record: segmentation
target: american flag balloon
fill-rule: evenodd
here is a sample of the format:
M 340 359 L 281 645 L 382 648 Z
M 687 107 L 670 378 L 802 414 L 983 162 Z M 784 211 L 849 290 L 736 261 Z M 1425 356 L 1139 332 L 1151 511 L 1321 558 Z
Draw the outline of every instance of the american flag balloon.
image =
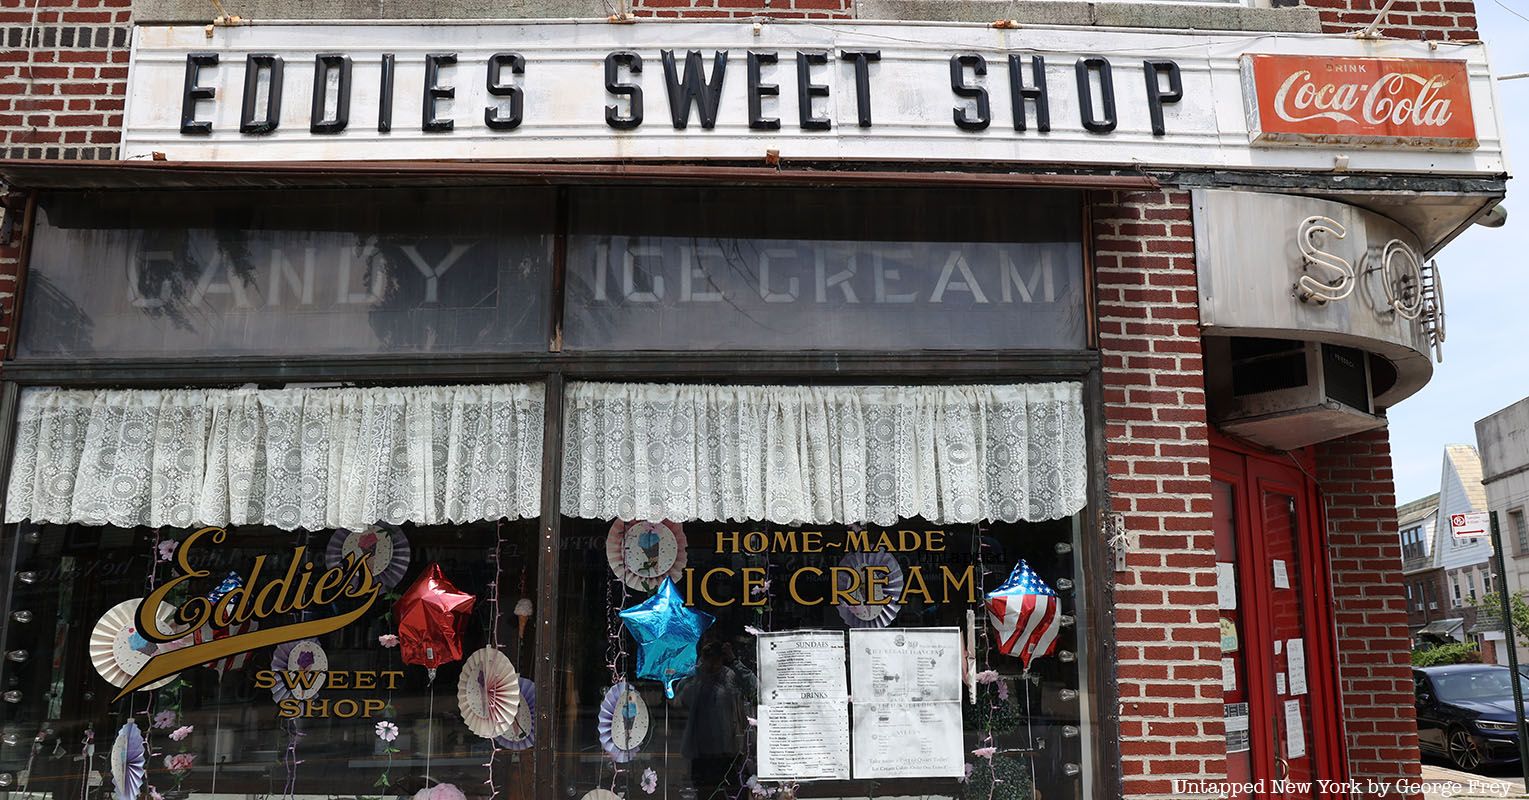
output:
M 1027 672 L 1034 657 L 1050 655 L 1055 649 L 1060 628 L 1060 612 L 1056 593 L 1035 574 L 1024 560 L 1019 560 L 1007 580 L 999 587 L 985 596 L 988 617 L 998 636 L 998 648 L 1001 653 L 1018 657 Z
M 193 636 L 195 644 L 201 644 L 232 636 L 252 632 L 260 627 L 254 619 L 241 623 L 235 623 L 225 628 L 214 628 L 210 622 L 194 632 Z M 250 659 L 251 653 L 246 651 L 203 664 L 202 666 L 213 669 L 222 677 L 227 671 L 242 669 Z

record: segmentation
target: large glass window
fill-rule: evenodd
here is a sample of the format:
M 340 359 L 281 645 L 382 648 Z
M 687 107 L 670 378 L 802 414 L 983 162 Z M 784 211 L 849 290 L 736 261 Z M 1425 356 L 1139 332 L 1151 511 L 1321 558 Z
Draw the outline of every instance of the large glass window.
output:
M 1081 195 L 1075 191 L 873 190 L 822 192 L 801 189 L 719 188 L 619 188 L 574 193 L 568 256 L 567 344 L 577 350 L 801 350 L 960 349 L 1056 349 L 1084 347 L 1086 334 L 1081 237 Z
M 1031 785 L 1045 798 L 1083 797 L 1081 769 L 1090 752 L 1084 643 L 1076 521 L 942 526 L 914 518 L 890 526 L 643 522 L 565 518 L 560 578 L 561 658 L 568 682 L 559 696 L 556 794 L 576 798 L 599 786 L 633 798 L 656 786 L 656 798 L 733 798 L 746 787 L 762 797 L 794 783 L 797 796 L 936 795 L 1028 799 Z M 668 577 L 688 609 L 716 618 L 697 639 L 695 675 L 678 682 L 670 699 L 661 680 L 643 678 L 644 650 L 621 612 L 650 603 Z M 1001 588 L 1022 561 L 1057 604 L 1055 648 L 1033 658 L 1027 674 L 1020 657 L 999 652 L 1001 635 L 982 609 L 985 595 Z M 948 634 L 951 666 L 971 653 L 970 669 L 934 676 L 955 692 L 952 704 L 924 703 L 916 724 L 901 716 L 904 702 L 930 687 L 905 685 L 919 675 L 883 665 L 857 665 L 868 632 L 882 632 L 889 649 L 913 648 L 922 636 Z M 791 694 L 805 680 L 821 691 L 815 700 Z M 824 659 L 801 656 L 801 648 L 838 647 Z M 1043 615 L 1045 595 L 1028 600 Z M 1026 617 L 1014 635 L 1032 633 Z M 955 774 L 941 765 L 948 752 Z M 834 684 L 847 680 L 848 698 Z
M 60 193 L 44 198 L 39 211 L 21 318 L 20 357 L 101 357 L 503 352 L 547 349 L 554 203 L 550 190 L 451 190 L 431 190 Z
M 143 771 L 140 785 L 164 796 L 409 796 L 430 783 L 451 783 L 477 793 L 497 748 L 468 728 L 459 709 L 459 678 L 472 653 L 495 642 L 526 681 L 515 681 L 518 696 L 534 696 L 535 627 L 524 622 L 537 581 L 534 521 L 437 527 L 377 526 L 359 531 L 288 532 L 272 528 L 232 527 L 223 538 L 190 530 L 22 524 L 19 529 L 14 592 L 6 627 L 5 716 L 0 735 L 0 770 L 14 777 L 10 789 L 34 797 L 101 797 L 136 778 L 112 758 L 120 740 Z M 396 641 L 401 617 L 394 603 L 432 565 L 476 602 L 460 626 L 463 657 L 441 665 L 431 685 L 426 668 L 407 663 Z M 193 598 L 245 593 L 231 608 L 249 607 L 249 618 L 226 627 L 211 623 L 169 643 L 156 643 L 135 628 L 137 603 L 181 575 L 179 547 L 188 563 L 203 575 L 171 587 L 167 607 L 191 608 Z M 289 642 L 254 644 L 115 698 L 128 676 L 155 658 L 249 634 L 277 637 L 304 622 L 326 631 Z M 512 788 L 528 781 L 532 731 L 527 704 L 514 730 L 499 741 L 494 774 L 503 796 L 530 796 Z M 351 554 L 376 568 L 375 593 L 352 597 L 337 589 L 347 577 L 359 591 L 361 578 L 331 574 Z M 362 606 L 362 615 L 331 631 L 334 620 Z

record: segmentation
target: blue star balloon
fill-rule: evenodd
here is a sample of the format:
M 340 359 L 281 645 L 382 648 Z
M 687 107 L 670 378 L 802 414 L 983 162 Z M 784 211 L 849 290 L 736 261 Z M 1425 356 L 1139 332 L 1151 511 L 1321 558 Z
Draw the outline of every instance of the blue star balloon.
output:
M 642 603 L 618 612 L 624 624 L 639 644 L 637 677 L 658 680 L 664 684 L 666 696 L 671 699 L 675 696 L 673 686 L 675 682 L 694 673 L 697 662 L 697 645 L 704 632 L 715 621 L 712 615 L 687 608 L 677 588 L 671 579 L 665 578 L 654 595 Z

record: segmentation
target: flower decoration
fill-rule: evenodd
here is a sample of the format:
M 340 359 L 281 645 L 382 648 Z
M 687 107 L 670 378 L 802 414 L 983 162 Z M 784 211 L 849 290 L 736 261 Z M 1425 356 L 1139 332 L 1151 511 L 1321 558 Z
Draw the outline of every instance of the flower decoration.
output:
M 996 752 L 996 748 L 992 746 L 987 746 L 974 749 L 971 752 L 974 756 L 991 760 Z
M 642 791 L 646 794 L 652 795 L 656 792 L 658 783 L 658 777 L 656 772 L 651 767 L 645 769 L 642 776 L 641 787 Z
M 190 770 L 194 766 L 196 758 L 196 754 L 192 753 L 176 753 L 165 757 L 164 762 L 165 767 L 172 772 L 185 772 Z
M 171 710 L 165 710 L 157 713 L 154 718 L 152 727 L 158 729 L 167 729 L 175 727 L 177 719 L 175 711 Z
M 989 670 L 978 672 L 975 676 L 976 681 L 980 684 L 991 684 L 999 682 L 999 673 L 995 670 Z
M 435 786 L 422 789 L 413 796 L 413 800 L 466 800 L 465 794 L 455 785 L 447 783 L 442 783 Z
M 148 787 L 148 793 L 151 800 L 164 800 L 163 796 L 157 789 L 157 788 L 152 785 Z
M 395 740 L 399 733 L 399 729 L 397 725 L 390 721 L 380 721 L 375 726 L 375 732 L 377 737 L 385 742 L 391 742 Z
M 179 742 L 184 740 L 194 731 L 194 726 L 186 725 L 178 728 L 169 734 L 169 738 L 173 741 Z
M 387 649 L 397 648 L 399 641 L 397 636 L 393 634 L 383 634 L 378 637 L 379 645 Z
M 176 540 L 172 539 L 167 539 L 162 541 L 157 545 L 158 559 L 161 562 L 167 562 L 171 560 L 178 544 Z

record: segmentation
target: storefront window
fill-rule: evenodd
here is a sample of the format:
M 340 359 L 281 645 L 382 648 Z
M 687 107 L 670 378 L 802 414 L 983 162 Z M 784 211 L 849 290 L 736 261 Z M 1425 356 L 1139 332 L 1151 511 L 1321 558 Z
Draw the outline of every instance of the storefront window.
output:
M 47 196 L 40 205 L 21 323 L 21 357 L 120 357 L 208 355 L 319 355 L 389 353 L 468 353 L 543 350 L 547 347 L 554 201 L 550 190 L 452 190 L 429 190 L 64 193 Z
M 821 192 L 800 189 L 724 188 L 604 188 L 574 193 L 569 238 L 566 337 L 569 347 L 584 350 L 752 350 L 1009 349 L 1082 348 L 1085 343 L 1080 193 L 1072 191 L 872 190 Z
M 429 782 L 476 788 L 489 778 L 490 757 L 502 796 L 529 796 L 511 789 L 529 773 L 533 729 L 527 700 L 513 731 L 494 742 L 469 730 L 459 706 L 459 678 L 476 650 L 495 644 L 520 671 L 516 694 L 534 698 L 529 671 L 536 655 L 535 629 L 526 615 L 537 584 L 534 521 L 422 527 L 379 525 L 356 531 L 291 532 L 261 527 L 230 527 L 224 537 L 192 530 L 20 524 L 15 580 L 5 643 L 8 655 L 1 767 L 28 796 L 97 797 L 96 787 L 149 786 L 163 796 L 339 796 L 412 794 Z M 395 603 L 431 565 L 476 601 L 461 627 L 462 658 L 440 665 L 432 686 L 425 667 L 405 663 Z M 207 575 L 180 583 L 165 597 L 168 605 L 186 608 L 190 599 L 246 591 L 252 616 L 231 626 L 209 625 L 166 645 L 133 633 L 135 603 L 179 576 L 180 548 L 189 564 Z M 302 622 L 328 628 L 336 618 L 364 605 L 364 613 L 335 630 L 290 642 L 257 646 L 189 668 L 114 700 L 120 686 L 154 656 L 255 632 L 274 637 Z M 346 554 L 364 558 L 376 574 L 376 596 L 324 598 L 339 581 L 324 574 L 345 566 Z M 125 765 L 112 755 L 127 725 L 144 738 Z
M 770 795 L 791 784 L 799 796 L 933 795 L 1028 799 L 1030 784 L 1045 798 L 1083 797 L 1079 765 L 1085 764 L 1087 671 L 1078 587 L 1081 579 L 1074 521 L 941 526 L 915 517 L 890 526 L 642 522 L 566 519 L 560 574 L 561 652 L 567 683 L 560 697 L 556 784 L 560 795 L 578 797 L 599 786 L 633 798 L 656 785 L 659 798 L 710 798 Z M 619 613 L 649 601 L 667 577 L 690 608 L 716 618 L 699 637 L 694 675 L 678 682 L 670 699 L 661 680 L 642 679 L 643 649 Z M 1018 563 L 1026 563 L 1038 580 L 1054 588 L 1059 612 L 1054 652 L 1033 658 L 1027 675 L 1020 658 L 998 652 L 999 634 L 982 610 L 985 596 L 1000 588 Z M 828 659 L 803 658 L 795 649 L 831 643 L 878 646 L 864 635 L 877 631 L 912 647 L 924 638 L 955 643 L 949 664 L 975 653 L 967 669 L 933 677 L 880 664 L 857 671 L 855 653 L 839 649 Z M 954 703 L 913 701 L 915 717 L 904 717 L 901 702 L 932 687 L 898 685 L 924 676 L 943 681 Z M 820 685 L 823 700 L 787 702 L 786 694 L 804 681 Z M 849 697 L 834 698 L 832 683 L 847 677 Z

